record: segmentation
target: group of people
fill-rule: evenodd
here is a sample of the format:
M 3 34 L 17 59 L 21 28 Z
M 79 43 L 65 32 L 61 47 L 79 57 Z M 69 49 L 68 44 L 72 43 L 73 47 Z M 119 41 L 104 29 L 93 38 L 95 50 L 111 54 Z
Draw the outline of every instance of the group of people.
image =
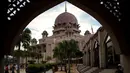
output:
M 122 64 L 118 64 L 117 68 L 115 72 L 116 73 L 123 73 L 123 71 L 124 71 L 122 66 L 120 65 Z
M 16 64 L 12 64 L 14 65 L 6 65 L 4 69 L 5 73 L 11 73 L 9 72 L 14 73 L 15 73 L 15 69 L 17 72 L 18 68 L 18 65 Z

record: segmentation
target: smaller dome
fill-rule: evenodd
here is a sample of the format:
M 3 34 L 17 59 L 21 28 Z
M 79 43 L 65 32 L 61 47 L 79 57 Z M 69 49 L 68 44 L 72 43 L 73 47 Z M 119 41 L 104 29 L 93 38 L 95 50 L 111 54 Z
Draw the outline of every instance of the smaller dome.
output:
M 47 37 L 48 33 L 45 29 L 42 34 L 42 35 L 46 35 Z
M 68 12 L 65 12 L 61 14 L 56 18 L 55 23 L 55 24 L 64 23 L 78 23 L 76 17 L 72 14 Z
M 84 34 L 85 35 L 91 34 L 87 29 Z

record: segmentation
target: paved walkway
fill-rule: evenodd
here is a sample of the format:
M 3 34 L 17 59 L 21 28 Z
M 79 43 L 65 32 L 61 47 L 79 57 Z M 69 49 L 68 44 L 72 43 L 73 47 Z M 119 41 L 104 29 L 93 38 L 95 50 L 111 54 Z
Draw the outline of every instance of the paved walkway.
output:
M 71 73 L 79 73 L 77 70 L 77 69 L 76 65 L 72 65 L 71 69 Z M 63 68 L 63 71 L 60 71 L 60 67 L 59 66 L 59 71 L 55 72 L 56 73 L 66 73 Z M 26 69 L 20 69 L 20 73 L 26 73 L 25 70 Z M 50 70 L 45 73 L 53 73 L 51 68 Z M 16 70 L 15 73 L 17 73 Z M 10 71 L 9 73 L 11 73 Z
M 77 70 L 77 69 L 76 65 L 72 65 L 71 69 L 71 73 L 79 73 Z M 58 71 L 54 73 L 67 73 L 63 71 L 58 70 L 60 71 Z
M 25 70 L 26 69 L 20 69 L 20 73 L 26 73 Z M 51 68 L 50 70 L 45 73 L 53 73 Z M 9 73 L 12 73 L 10 70 Z M 16 70 L 15 73 L 17 73 Z

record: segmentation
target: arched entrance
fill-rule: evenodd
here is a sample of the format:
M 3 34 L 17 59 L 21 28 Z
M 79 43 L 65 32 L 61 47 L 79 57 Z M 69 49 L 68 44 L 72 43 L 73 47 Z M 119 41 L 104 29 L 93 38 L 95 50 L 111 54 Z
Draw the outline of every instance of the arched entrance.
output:
M 113 44 L 110 38 L 111 37 L 107 35 L 104 43 L 105 46 L 104 50 L 105 48 L 105 54 L 106 64 L 106 68 L 116 68 L 119 63 L 120 65 L 120 55 L 115 53 L 115 49 Z
M 68 1 L 80 8 L 92 15 L 94 17 L 103 25 L 110 35 L 112 39 L 113 43 L 114 44 L 116 45 L 115 50 L 116 48 L 116 53 L 128 55 L 130 55 L 130 51 L 129 47 L 130 43 L 129 42 L 130 40 L 126 40 L 129 39 L 128 33 L 125 32 L 129 32 L 128 29 L 130 28 L 127 28 L 128 24 L 122 24 L 125 23 L 125 20 L 121 20 L 123 21 L 119 22 L 118 19 L 112 14 L 117 15 L 113 12 L 114 13 L 110 13 L 110 10 L 114 10 L 115 6 L 109 7 L 107 3 L 110 3 L 117 4 L 117 2 L 115 3 L 111 1 L 110 2 L 105 0 L 89 0 L 83 1 L 79 0 L 77 3 L 75 0 L 70 0 Z M 47 1 L 39 0 L 30 0 L 30 4 L 29 4 L 22 8 L 22 6 L 21 9 L 17 14 L 12 17 L 11 21 L 5 20 L 5 25 L 1 28 L 8 29 L 4 31 L 1 32 L 4 33 L 2 39 L 2 43 L 4 51 L 0 52 L 2 53 L 1 57 L 1 59 L 4 54 L 9 54 L 11 52 L 11 48 L 13 48 L 16 41 L 15 41 L 20 33 L 31 20 L 42 12 L 55 5 L 63 1 L 61 0 L 62 1 L 58 0 L 59 1 L 53 0 L 54 1 L 46 0 Z M 130 66 L 129 62 L 130 60 L 128 56 L 125 56 L 124 58 L 126 67 L 128 67 Z M 124 2 L 125 0 L 120 1 L 122 2 L 120 6 L 121 8 L 125 9 Z M 15 5 L 16 7 L 14 7 L 15 11 L 17 8 L 19 6 L 25 1 L 23 0 L 22 3 L 21 3 L 21 1 L 19 5 Z M 8 5 L 9 4 L 8 2 L 4 5 Z M 11 14 L 12 13 L 5 15 L 7 16 Z M 107 8 L 111 8 L 113 8 L 108 10 Z M 99 4 L 102 3 L 103 3 L 103 5 Z M 124 35 L 125 36 L 120 36 L 120 35 Z M 7 6 L 3 9 L 7 8 Z M 13 2 L 12 5 L 10 6 L 13 6 Z M 15 0 L 17 1 L 19 0 Z M 12 10 L 11 12 L 13 12 Z M 125 13 L 124 11 L 123 13 Z M 5 16 L 4 18 L 6 18 Z M 127 69 L 128 71 L 128 68 Z
M 13 44 L 7 47 L 7 45 L 5 48 L 13 47 L 15 43 L 15 41 L 18 37 L 19 33 L 22 32 L 22 31 L 31 20 L 44 11 L 53 6 L 63 1 L 45 1 L 39 0 L 41 1 L 34 1 L 33 3 L 33 1 L 28 4 L 29 5 L 23 8 L 21 8 L 21 11 L 16 14 L 14 18 L 13 16 L 10 22 L 9 20 L 10 25 L 15 26 L 17 27 L 15 28 L 16 27 L 11 27 L 16 29 L 11 29 L 10 27 L 10 31 L 11 30 L 9 34 L 6 35 L 10 35 L 10 33 L 18 34 L 14 36 L 12 35 L 13 36 L 9 37 L 13 39 L 8 39 L 6 40 L 11 40 L 7 43 L 11 43 Z M 108 32 L 109 32 L 111 37 L 112 37 L 114 44 L 116 44 L 116 53 L 121 53 L 118 41 L 117 40 L 116 35 L 113 31 L 113 29 L 114 29 L 116 28 L 111 28 L 112 23 L 113 24 L 117 24 L 118 20 L 117 22 L 117 19 L 114 19 L 114 18 L 110 20 L 107 18 L 112 18 L 113 16 L 112 14 L 107 11 L 106 12 L 106 8 L 102 7 L 99 0 L 99 2 L 97 1 L 93 1 L 95 2 L 87 0 L 87 2 L 81 1 L 77 1 L 79 2 L 69 0 L 69 2 L 84 10 L 85 11 L 98 20 Z M 93 5 L 94 3 L 94 7 Z M 114 27 L 113 25 L 112 27 Z M 17 25 L 18 24 L 20 25 Z

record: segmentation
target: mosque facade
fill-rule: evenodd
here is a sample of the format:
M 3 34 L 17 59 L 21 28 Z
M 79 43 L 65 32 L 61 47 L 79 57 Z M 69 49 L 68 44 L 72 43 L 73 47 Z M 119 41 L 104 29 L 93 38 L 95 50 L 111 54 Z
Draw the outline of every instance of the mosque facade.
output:
M 47 31 L 43 31 L 41 40 L 40 38 L 39 40 L 39 44 L 33 44 L 31 47 L 33 52 L 40 53 L 42 57 L 41 56 L 40 60 L 36 60 L 36 62 L 40 61 L 46 61 L 48 56 L 49 57 L 53 60 L 53 50 L 58 43 L 63 41 L 64 40 L 68 40 L 73 39 L 77 41 L 78 41 L 79 50 L 83 52 L 83 54 L 84 54 L 82 58 L 83 62 L 83 65 L 88 66 L 94 66 L 102 68 L 104 68 L 114 65 L 121 62 L 120 61 L 119 54 L 118 56 L 115 52 L 114 46 L 109 35 L 103 27 L 100 27 L 97 31 L 96 33 L 90 33 L 88 30 L 83 34 L 85 35 L 80 35 L 81 30 L 79 30 L 80 24 L 79 25 L 78 21 L 74 15 L 66 11 L 62 13 L 56 18 L 56 19 L 54 23 L 53 30 L 52 29 L 53 35 L 49 37 Z M 28 58 L 28 60 L 31 60 L 31 58 Z M 93 28 L 92 31 L 93 32 Z

